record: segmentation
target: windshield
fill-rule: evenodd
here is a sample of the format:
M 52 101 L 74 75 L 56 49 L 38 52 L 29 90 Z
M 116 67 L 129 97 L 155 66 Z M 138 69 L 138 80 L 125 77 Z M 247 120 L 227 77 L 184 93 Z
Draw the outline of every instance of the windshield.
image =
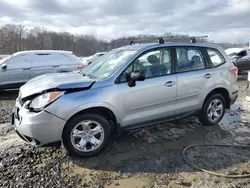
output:
M 94 61 L 90 65 L 80 72 L 81 73 L 90 77 L 95 78 L 103 79 L 107 78 L 114 72 L 129 58 L 138 51 L 123 50 L 119 49 L 115 49 L 107 53 Z
M 0 59 L 0 64 L 4 63 L 5 62 L 11 58 L 13 56 L 9 55 L 11 56 L 8 56 L 2 59 Z

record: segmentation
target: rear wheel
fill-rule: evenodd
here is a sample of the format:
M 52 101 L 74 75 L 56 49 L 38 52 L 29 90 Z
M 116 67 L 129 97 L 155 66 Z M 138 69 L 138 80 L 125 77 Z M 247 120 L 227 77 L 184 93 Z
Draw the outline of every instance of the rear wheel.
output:
M 225 98 L 220 94 L 214 94 L 207 98 L 203 106 L 203 108 L 201 112 L 201 116 L 199 118 L 200 122 L 205 126 L 215 125 L 216 124 L 220 122 L 223 117 L 225 113 Z
M 108 139 L 110 135 L 111 131 L 110 126 L 107 120 L 103 117 L 97 114 L 84 114 L 86 115 L 79 114 L 67 123 L 63 133 L 62 140 L 63 138 L 63 143 L 69 154 L 75 155 L 81 157 L 88 157 L 96 155 L 102 151 L 108 143 Z

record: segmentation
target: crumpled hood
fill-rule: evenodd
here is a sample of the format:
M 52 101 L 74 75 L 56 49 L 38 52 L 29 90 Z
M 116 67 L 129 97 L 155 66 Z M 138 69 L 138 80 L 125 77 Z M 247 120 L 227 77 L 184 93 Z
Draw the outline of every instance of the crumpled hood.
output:
M 64 90 L 73 89 L 87 89 L 96 81 L 94 80 L 75 72 L 71 72 L 69 73 L 55 73 L 42 75 L 34 78 L 29 81 L 20 88 L 19 97 L 24 98 L 28 96 L 30 96 L 34 94 L 40 93 L 47 90 L 54 89 Z

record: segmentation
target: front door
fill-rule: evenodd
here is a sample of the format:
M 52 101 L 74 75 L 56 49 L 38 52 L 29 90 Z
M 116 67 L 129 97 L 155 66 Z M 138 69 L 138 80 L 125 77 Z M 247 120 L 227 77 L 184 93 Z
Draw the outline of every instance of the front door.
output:
M 118 84 L 116 84 L 115 89 L 119 91 L 115 99 L 118 103 L 117 106 L 121 107 L 121 112 L 123 112 L 121 121 L 121 126 L 124 127 L 132 125 L 137 125 L 150 122 L 150 121 L 159 120 L 172 117 L 175 115 L 176 90 L 177 80 L 176 75 L 172 75 L 171 72 L 172 59 L 171 56 L 171 48 L 161 48 L 148 51 L 149 52 L 144 53 L 135 60 L 133 62 L 120 77 L 120 80 Z M 143 81 L 137 81 L 135 87 L 128 87 L 128 78 L 131 72 L 136 70 L 144 71 L 146 74 L 146 79 Z
M 21 84 L 26 82 L 31 79 L 31 74 L 30 70 L 31 66 L 29 61 L 26 55 L 20 55 L 12 57 L 10 59 L 5 62 L 7 66 L 6 65 L 6 69 L 2 69 L 0 73 L 4 76 L 1 77 L 1 84 L 8 84 L 6 85 L 13 84 Z

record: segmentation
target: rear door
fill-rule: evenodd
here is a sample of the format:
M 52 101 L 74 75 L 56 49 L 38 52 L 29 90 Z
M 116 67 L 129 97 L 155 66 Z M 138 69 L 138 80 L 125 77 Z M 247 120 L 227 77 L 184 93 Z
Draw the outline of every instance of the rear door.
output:
M 32 57 L 30 58 L 31 64 L 31 74 L 32 78 L 33 78 L 40 75 L 48 73 L 52 73 L 56 72 L 58 65 L 58 64 L 53 63 L 55 62 L 54 58 L 55 59 L 52 53 L 35 53 L 37 54 L 32 54 Z
M 75 71 L 82 68 L 82 63 L 80 59 L 73 54 L 71 53 L 67 53 L 63 54 L 57 53 L 59 54 L 54 54 L 55 56 L 55 60 L 54 64 L 57 65 L 56 68 L 57 72 L 64 72 Z
M 214 86 L 215 82 L 213 78 L 214 74 L 213 69 L 206 69 L 208 66 L 208 60 L 204 57 L 206 57 L 201 48 L 190 46 L 181 46 L 175 48 L 176 60 L 177 87 L 177 115 L 184 115 L 188 113 L 193 113 L 193 112 L 202 108 L 203 102 L 206 96 L 206 93 L 208 89 Z
M 19 55 L 11 57 L 10 59 L 5 62 L 7 66 L 5 70 L 2 69 L 1 72 L 2 70 L 1 74 L 4 76 L 1 76 L 1 84 L 17 84 L 24 83 L 31 79 L 31 71 L 30 73 L 31 65 L 29 59 L 29 54 L 22 54 L 24 55 Z

